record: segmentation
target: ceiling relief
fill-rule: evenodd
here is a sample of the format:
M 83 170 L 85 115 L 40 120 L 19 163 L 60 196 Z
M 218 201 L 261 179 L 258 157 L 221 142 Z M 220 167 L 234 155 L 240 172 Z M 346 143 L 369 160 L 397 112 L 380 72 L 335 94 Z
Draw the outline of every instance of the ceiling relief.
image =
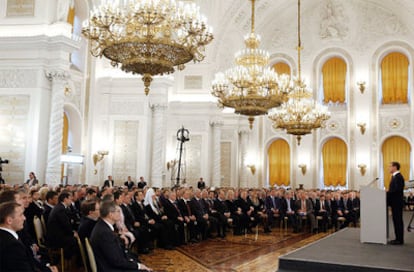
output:
M 349 18 L 345 14 L 344 9 L 343 2 L 334 1 L 328 0 L 323 6 L 321 10 L 320 17 L 320 24 L 319 35 L 322 40 L 327 39 L 338 39 L 342 40 L 346 38 L 348 34 L 349 30 L 347 23 L 349 22 Z

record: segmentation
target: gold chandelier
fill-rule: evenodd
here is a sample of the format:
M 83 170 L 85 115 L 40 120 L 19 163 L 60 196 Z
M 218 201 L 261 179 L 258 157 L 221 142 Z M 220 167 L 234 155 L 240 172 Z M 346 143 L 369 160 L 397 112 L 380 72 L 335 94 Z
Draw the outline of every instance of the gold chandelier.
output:
M 174 73 L 175 67 L 179 70 L 184 69 L 184 64 L 190 61 L 199 62 L 204 59 L 205 45 L 209 44 L 213 38 L 211 27 L 207 25 L 206 18 L 200 14 L 199 7 L 194 4 L 186 4 L 172 0 L 102 0 L 101 5 L 91 12 L 89 20 L 85 21 L 82 30 L 83 35 L 91 41 L 91 54 L 96 57 L 104 56 L 110 60 L 113 67 L 120 65 L 123 71 L 142 75 L 145 88 L 145 92 L 147 96 L 153 76 Z
M 270 110 L 268 117 L 272 120 L 272 126 L 276 129 L 284 129 L 289 134 L 296 135 L 298 145 L 300 145 L 301 137 L 312 132 L 312 130 L 322 127 L 326 120 L 330 119 L 330 112 L 328 112 L 328 108 L 318 103 L 312 99 L 312 90 L 308 89 L 301 77 L 301 55 L 300 53 L 302 49 L 301 45 L 300 30 L 300 0 L 298 0 L 298 44 L 297 48 L 298 56 L 298 73 L 297 78 L 292 79 L 289 85 L 292 90 L 289 96 L 289 100 L 278 108 Z
M 251 0 L 252 4 L 251 33 L 245 37 L 245 44 L 246 48 L 236 53 L 235 58 L 236 66 L 227 70 L 223 73 L 217 73 L 212 83 L 212 94 L 218 98 L 219 107 L 227 107 L 234 108 L 236 114 L 247 115 L 251 129 L 254 121 L 254 116 L 265 115 L 270 108 L 277 107 L 287 100 L 289 77 L 285 75 L 279 77 L 274 70 L 268 67 L 270 57 L 268 52 L 259 48 L 260 42 L 260 36 L 254 33 L 255 5 L 255 0 Z

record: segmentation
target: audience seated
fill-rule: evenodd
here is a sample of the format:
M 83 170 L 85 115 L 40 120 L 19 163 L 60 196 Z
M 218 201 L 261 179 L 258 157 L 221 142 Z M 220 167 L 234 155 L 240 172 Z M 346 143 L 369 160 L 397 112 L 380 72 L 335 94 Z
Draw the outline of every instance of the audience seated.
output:
M 131 252 L 131 245 L 137 245 L 137 253 L 147 253 L 155 247 L 170 249 L 188 242 L 195 243 L 217 236 L 225 238 L 229 228 L 237 235 L 252 232 L 252 227 L 259 226 L 258 233 L 266 233 L 279 226 L 273 222 L 287 223 L 285 231 L 291 230 L 295 233 L 303 230 L 303 224 L 309 225 L 308 230 L 315 232 L 319 230 L 326 231 L 333 226 L 346 227 L 350 223 L 356 227 L 360 216 L 360 201 L 358 192 L 350 191 L 310 190 L 300 190 L 240 188 L 194 189 L 190 187 L 155 189 L 146 187 L 142 190 L 135 187 L 117 187 L 100 189 L 95 186 L 77 185 L 69 185 L 52 188 L 33 186 L 29 196 L 26 184 L 23 189 L 13 190 L 0 189 L 0 204 L 9 201 L 17 201 L 24 209 L 27 218 L 22 228 L 17 231 L 18 236 L 23 242 L 24 248 L 29 254 L 31 265 L 35 265 L 35 271 L 50 271 L 45 265 L 48 259 L 47 252 L 38 247 L 32 223 L 34 216 L 47 218 L 47 246 L 51 248 L 64 248 L 66 258 L 78 254 L 75 236 L 77 231 L 82 242 L 87 237 L 92 238 L 95 227 L 102 218 L 98 222 L 100 204 L 115 202 L 115 213 L 120 214 L 112 218 L 117 245 L 122 249 L 125 260 L 136 264 L 133 268 L 129 266 L 132 270 L 138 271 L 138 256 Z M 105 261 L 100 261 L 102 266 L 112 265 Z M 95 249 L 99 243 L 95 236 Z M 76 223 L 79 219 L 79 210 L 81 213 L 80 222 Z M 41 203 L 41 197 L 45 202 Z M 123 271 L 121 267 L 118 271 Z
M 121 209 L 116 209 L 117 205 L 113 202 L 106 201 L 101 204 L 100 209 L 100 217 L 93 230 L 90 238 L 90 242 L 94 253 L 98 271 L 110 271 L 114 272 L 119 271 L 152 271 L 143 264 L 138 262 L 138 260 L 132 256 L 126 254 L 120 239 L 114 231 L 114 225 L 120 218 L 120 213 Z

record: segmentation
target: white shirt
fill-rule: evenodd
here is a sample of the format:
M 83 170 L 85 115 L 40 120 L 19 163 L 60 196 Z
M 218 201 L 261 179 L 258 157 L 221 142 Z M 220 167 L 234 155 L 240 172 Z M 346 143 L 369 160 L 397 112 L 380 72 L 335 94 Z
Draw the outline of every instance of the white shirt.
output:
M 102 220 L 109 226 L 112 231 L 114 231 L 114 229 L 113 225 L 109 223 L 109 222 L 104 219 Z
M 1 227 L 0 228 L 0 229 L 6 231 L 12 235 L 16 238 L 17 241 L 18 239 L 19 238 L 17 233 L 13 230 L 7 228 Z

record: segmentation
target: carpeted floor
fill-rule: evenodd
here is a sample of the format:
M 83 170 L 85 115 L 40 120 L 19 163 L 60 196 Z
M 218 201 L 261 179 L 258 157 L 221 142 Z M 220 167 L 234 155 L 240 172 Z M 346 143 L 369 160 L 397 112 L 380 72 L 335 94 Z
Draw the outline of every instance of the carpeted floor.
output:
M 207 271 L 255 271 L 259 272 L 276 271 L 278 264 L 278 256 L 299 247 L 328 235 L 324 233 L 313 235 L 308 233 L 296 234 L 289 232 L 285 234 L 276 228 L 271 234 L 264 234 L 260 229 L 257 235 L 251 234 L 240 236 L 234 236 L 230 234 L 224 239 L 210 239 L 199 243 L 182 246 L 172 251 L 157 249 L 152 254 L 140 256 L 141 260 L 156 271 L 198 271 L 202 272 Z

